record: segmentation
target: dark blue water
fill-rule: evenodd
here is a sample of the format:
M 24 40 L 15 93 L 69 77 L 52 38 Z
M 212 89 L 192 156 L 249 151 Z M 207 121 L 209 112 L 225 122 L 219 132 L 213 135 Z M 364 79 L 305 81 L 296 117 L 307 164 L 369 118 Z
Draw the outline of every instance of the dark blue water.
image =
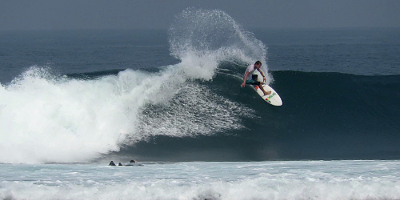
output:
M 268 54 L 269 64 L 272 70 L 295 70 L 317 72 L 336 72 L 365 75 L 384 75 L 399 74 L 399 61 L 398 57 L 400 50 L 400 37 L 399 29 L 390 28 L 372 29 L 363 29 L 334 29 L 312 30 L 265 30 L 255 31 L 256 36 L 264 42 L 268 47 Z
M 0 65 L 2 72 L 0 76 L 0 80 L 3 84 L 8 82 L 33 65 L 48 66 L 62 74 L 104 71 L 115 69 L 122 69 L 153 68 L 179 62 L 170 56 L 167 32 L 166 30 L 132 30 L 128 31 L 106 30 L 93 30 L 91 31 L 4 31 L 0 33 Z M 399 61 L 398 56 L 400 52 L 400 30 L 395 28 L 381 29 L 343 29 L 303 30 L 299 29 L 291 30 L 254 30 L 255 37 L 261 40 L 268 48 L 268 63 L 271 71 L 286 70 L 324 72 L 336 72 L 365 75 L 391 75 L 400 73 Z
M 380 76 L 372 76 L 354 75 L 328 72 L 276 71 L 272 73 L 276 81 L 272 85 L 279 93 L 284 102 L 282 107 L 265 106 L 262 99 L 254 95 L 252 90 L 239 90 L 235 85 L 225 86 L 224 83 L 238 81 L 221 73 L 212 83 L 202 83 L 215 90 L 228 99 L 238 102 L 255 110 L 257 117 L 249 118 L 243 117 L 242 122 L 247 129 L 222 132 L 212 136 L 200 136 L 188 138 L 174 138 L 162 136 L 154 137 L 148 142 L 142 142 L 121 152 L 125 155 L 133 154 L 157 160 L 210 160 L 214 161 L 249 160 L 277 160 L 322 159 L 400 159 L 400 148 L 398 144 L 400 140 L 400 103 L 400 75 Z M 282 82 L 277 80 L 287 80 Z
M 132 31 L 102 30 L 95 31 L 89 30 L 75 31 L 71 30 L 69 31 L 8 31 L 0 33 L 0 63 L 1 69 L 0 82 L 4 84 L 10 81 L 32 66 L 48 67 L 56 73 L 62 74 L 79 73 L 86 73 L 112 70 L 116 69 L 120 70 L 127 69 L 150 69 L 179 62 L 170 56 L 166 30 L 156 30 L 148 31 L 136 30 Z
M 151 136 L 132 145 L 121 145 L 122 150 L 110 153 L 114 156 L 134 156 L 142 160 L 189 161 L 193 160 L 218 161 L 259 160 L 343 159 L 400 159 L 400 59 L 400 29 L 335 29 L 309 30 L 254 30 L 254 36 L 268 46 L 267 64 L 274 81 L 271 86 L 278 92 L 283 100 L 283 107 L 273 107 L 264 103 L 250 88 L 240 89 L 241 77 L 246 66 L 244 62 L 224 62 L 220 63 L 216 74 L 211 81 L 197 80 L 189 80 L 190 83 L 205 88 L 215 94 L 254 111 L 252 117 L 244 116 L 238 121 L 243 127 L 239 129 L 218 130 L 211 135 L 204 134 L 180 137 L 168 136 Z M 167 30 L 92 30 L 88 31 L 9 31 L 0 33 L 0 83 L 6 87 L 14 79 L 33 66 L 42 67 L 57 76 L 66 76 L 70 79 L 94 80 L 130 69 L 156 73 L 168 66 L 181 62 L 170 55 Z M 154 106 L 144 106 L 142 114 L 158 112 Z M 201 115 L 201 110 L 197 110 L 197 114 Z

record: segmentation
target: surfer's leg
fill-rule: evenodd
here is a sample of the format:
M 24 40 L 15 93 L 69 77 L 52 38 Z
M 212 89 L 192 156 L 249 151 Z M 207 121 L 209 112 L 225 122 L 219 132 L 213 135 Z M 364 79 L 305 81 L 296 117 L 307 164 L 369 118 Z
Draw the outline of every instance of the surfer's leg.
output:
M 257 85 L 259 84 L 254 81 L 255 80 L 249 79 L 251 80 L 247 80 L 246 83 L 246 84 L 253 85 Z
M 264 94 L 264 95 L 268 95 L 271 94 L 271 91 L 266 92 L 262 86 L 262 85 L 260 82 L 259 85 L 258 85 Z

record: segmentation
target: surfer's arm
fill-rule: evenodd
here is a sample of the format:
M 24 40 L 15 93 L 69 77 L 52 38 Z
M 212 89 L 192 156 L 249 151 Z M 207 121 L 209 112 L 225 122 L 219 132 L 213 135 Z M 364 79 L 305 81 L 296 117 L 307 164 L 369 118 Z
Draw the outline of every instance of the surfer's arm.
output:
M 242 82 L 241 87 L 245 87 L 247 79 L 248 76 L 250 72 L 247 71 L 245 74 L 243 84 Z

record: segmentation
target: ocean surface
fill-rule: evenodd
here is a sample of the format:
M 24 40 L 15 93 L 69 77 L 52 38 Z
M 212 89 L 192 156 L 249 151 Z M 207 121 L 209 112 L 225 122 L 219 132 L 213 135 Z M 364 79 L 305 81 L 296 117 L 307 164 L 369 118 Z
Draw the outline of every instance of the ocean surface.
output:
M 37 31 L 0 31 L 0 199 L 234 199 L 400 199 L 400 28 L 290 29 L 246 29 L 223 11 L 187 9 L 178 15 L 168 30 L 59 30 Z M 283 99 L 283 106 L 275 107 L 265 103 L 250 87 L 240 88 L 245 68 L 257 60 L 261 61 L 269 83 Z M 110 161 L 128 163 L 133 158 L 144 166 L 107 166 Z

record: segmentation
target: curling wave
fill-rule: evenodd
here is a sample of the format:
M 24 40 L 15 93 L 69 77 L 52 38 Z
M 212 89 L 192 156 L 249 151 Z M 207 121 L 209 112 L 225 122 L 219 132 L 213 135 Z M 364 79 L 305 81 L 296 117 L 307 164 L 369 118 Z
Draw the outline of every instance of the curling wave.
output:
M 251 117 L 252 111 L 245 106 L 217 94 L 199 84 L 204 80 L 208 81 L 214 79 L 218 66 L 223 62 L 243 62 L 258 60 L 265 60 L 266 50 L 263 44 L 241 28 L 230 16 L 220 10 L 198 10 L 188 9 L 178 15 L 170 30 L 169 38 L 171 54 L 180 60 L 178 64 L 167 66 L 161 66 L 157 72 L 148 72 L 128 69 L 119 71 L 99 72 L 61 76 L 51 72 L 50 68 L 33 66 L 10 83 L 0 87 L 0 152 L 0 162 L 5 163 L 81 162 L 87 162 L 110 152 L 118 152 L 122 146 L 129 146 L 156 136 L 181 137 L 203 135 L 211 135 L 226 130 L 243 128 L 241 118 L 245 116 Z M 181 34 L 183 30 L 190 32 L 191 38 Z M 197 37 L 204 34 L 207 28 L 207 37 Z M 226 41 L 220 41 L 225 38 L 230 38 Z M 215 46 L 215 41 L 221 42 Z

